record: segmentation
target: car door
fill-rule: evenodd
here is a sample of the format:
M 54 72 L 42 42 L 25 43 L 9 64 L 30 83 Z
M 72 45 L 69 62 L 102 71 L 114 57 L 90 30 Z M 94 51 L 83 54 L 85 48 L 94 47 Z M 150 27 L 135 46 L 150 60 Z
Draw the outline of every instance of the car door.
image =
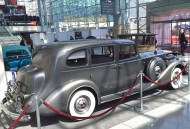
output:
M 139 73 L 142 67 L 141 68 L 141 63 L 140 58 L 137 54 L 134 44 L 122 44 L 118 45 L 118 54 L 119 60 L 118 67 L 119 65 L 118 82 L 118 87 L 117 91 L 120 92 L 129 89 L 129 88 L 132 84 Z M 140 91 L 139 90 L 139 85 L 137 85 L 132 89 Z
M 99 87 L 101 95 L 102 96 L 108 95 L 113 93 L 116 92 L 118 76 L 118 69 L 117 65 L 114 60 L 115 60 L 115 55 L 114 46 L 112 45 L 108 46 L 102 46 L 94 47 L 90 48 L 91 54 L 91 69 L 90 71 L 91 75 L 90 75 L 93 82 Z

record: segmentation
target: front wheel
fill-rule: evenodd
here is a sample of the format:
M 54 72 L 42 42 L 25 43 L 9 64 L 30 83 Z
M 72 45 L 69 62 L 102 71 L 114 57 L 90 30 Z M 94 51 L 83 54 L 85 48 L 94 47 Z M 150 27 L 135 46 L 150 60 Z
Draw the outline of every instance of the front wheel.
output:
M 181 73 L 181 69 L 180 68 L 174 68 L 174 70 L 172 71 L 172 73 L 171 73 L 171 80 L 172 82 L 170 83 L 170 86 L 172 89 L 176 89 L 180 87 L 182 83 L 182 79 L 183 79 L 183 77 L 182 74 L 180 74 Z M 179 77 L 176 79 L 175 80 L 172 79 L 176 77 L 179 75 Z M 180 75 L 179 74 L 180 74 Z M 173 80 L 173 81 L 172 80 Z
M 90 116 L 93 112 L 95 108 L 96 102 L 94 95 L 90 91 L 84 90 L 80 90 L 76 92 L 72 95 L 69 106 L 69 109 L 70 115 L 80 117 L 86 117 Z

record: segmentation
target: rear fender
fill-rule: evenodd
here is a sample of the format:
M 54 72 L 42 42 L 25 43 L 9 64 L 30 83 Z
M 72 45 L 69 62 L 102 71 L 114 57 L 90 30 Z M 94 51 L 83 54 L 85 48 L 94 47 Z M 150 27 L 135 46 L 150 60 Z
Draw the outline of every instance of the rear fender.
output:
M 100 92 L 96 85 L 92 82 L 88 80 L 75 80 L 77 81 L 68 82 L 68 83 L 63 85 L 58 88 L 48 96 L 45 100 L 48 103 L 52 106 L 61 111 L 62 111 L 66 112 L 68 108 L 67 108 L 69 104 L 69 101 L 73 93 L 78 90 L 82 88 L 88 88 L 94 91 L 95 95 L 96 93 L 95 97 L 97 97 L 97 100 L 99 104 L 100 102 Z M 50 110 L 46 107 L 43 105 L 41 105 L 40 108 L 40 113 L 43 115 L 50 115 L 55 114 L 54 112 Z

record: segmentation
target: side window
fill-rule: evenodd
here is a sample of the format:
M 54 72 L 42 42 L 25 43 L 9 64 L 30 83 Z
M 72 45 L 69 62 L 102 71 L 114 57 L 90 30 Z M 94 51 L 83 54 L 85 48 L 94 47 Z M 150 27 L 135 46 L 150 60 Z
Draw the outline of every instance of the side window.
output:
M 136 56 L 136 53 L 135 46 L 130 44 L 122 44 L 124 45 L 119 45 L 119 59 L 121 60 L 129 58 Z
M 15 50 L 11 51 L 7 51 L 6 53 L 6 57 L 10 59 L 19 58 L 26 56 L 29 56 L 28 52 L 25 50 Z
M 69 57 L 68 57 L 66 62 L 68 66 L 74 67 L 75 66 L 83 66 L 87 64 L 87 61 L 86 50 L 78 50 L 80 51 L 76 51 L 70 54 Z
M 91 56 L 92 64 L 96 64 L 110 62 L 114 61 L 114 46 L 110 45 L 111 46 L 103 46 L 91 48 Z

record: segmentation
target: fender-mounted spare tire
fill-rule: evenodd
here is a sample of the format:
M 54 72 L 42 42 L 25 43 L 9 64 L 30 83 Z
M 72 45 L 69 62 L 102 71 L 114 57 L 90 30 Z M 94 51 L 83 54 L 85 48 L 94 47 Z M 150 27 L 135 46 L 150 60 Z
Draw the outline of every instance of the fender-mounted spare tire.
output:
M 146 71 L 146 75 L 151 79 L 154 81 L 157 80 L 160 75 L 166 68 L 166 64 L 163 59 L 159 57 L 156 57 L 152 59 L 147 66 Z

